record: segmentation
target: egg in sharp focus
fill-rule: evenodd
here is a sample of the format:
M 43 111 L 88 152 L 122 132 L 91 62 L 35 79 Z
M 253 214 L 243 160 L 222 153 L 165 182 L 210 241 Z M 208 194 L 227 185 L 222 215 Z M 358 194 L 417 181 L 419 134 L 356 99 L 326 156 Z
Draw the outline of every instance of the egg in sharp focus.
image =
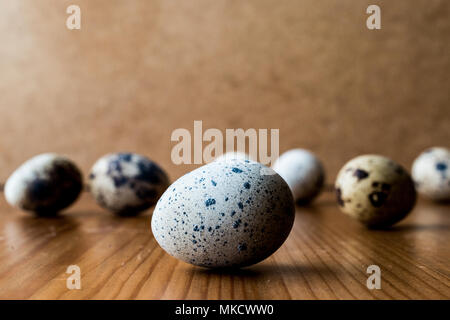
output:
M 390 226 L 405 218 L 415 205 L 416 195 L 413 182 L 407 171 L 401 166 L 395 162 L 385 157 L 377 155 L 363 155 L 355 158 L 346 163 L 343 168 L 339 171 L 335 184 L 337 199 L 341 211 L 371 228 L 381 228 Z
M 292 192 L 295 201 L 301 205 L 307 204 L 310 202 L 319 194 L 323 187 L 325 178 L 325 172 L 321 161 L 310 151 L 303 149 L 292 149 L 282 154 L 274 163 L 272 167 L 288 184 Z
M 417 157 L 414 162 L 412 168 L 412 177 L 414 181 L 416 189 L 418 192 L 426 197 L 436 201 L 450 201 L 450 150 L 442 147 L 435 147 L 426 150 Z
M 104 208 L 118 215 L 125 216 L 133 216 L 153 206 L 169 185 L 169 178 L 163 169 L 159 167 L 156 163 L 144 156 L 133 153 L 112 153 L 104 156 L 97 161 L 91 170 L 89 177 L 89 190 L 99 205 Z
M 53 153 L 44 153 L 36 156 L 28 160 L 12 173 L 5 185 L 5 198 L 10 205 L 15 206 L 27 211 L 32 211 L 41 216 L 47 216 L 54 215 L 71 205 L 78 197 L 83 188 L 82 175 L 77 166 L 69 159 L 61 155 Z
M 153 213 L 151 226 L 154 236 L 161 247 L 172 256 L 194 265 L 212 268 L 243 267 L 262 261 L 276 251 L 284 242 L 288 236 L 293 225 L 295 213 L 292 195 L 285 181 L 271 169 L 251 160 L 236 159 L 229 161 L 215 161 L 199 168 L 183 176 L 174 182 L 160 198 Z M 262 175 L 263 167 L 271 173 Z

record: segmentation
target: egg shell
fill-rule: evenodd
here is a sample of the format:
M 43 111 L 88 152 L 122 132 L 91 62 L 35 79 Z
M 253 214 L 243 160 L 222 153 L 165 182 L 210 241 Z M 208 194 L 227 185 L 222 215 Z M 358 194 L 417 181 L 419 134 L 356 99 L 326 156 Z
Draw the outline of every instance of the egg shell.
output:
M 235 159 L 248 160 L 254 160 L 248 154 L 244 152 L 236 151 L 237 152 L 229 151 L 231 152 L 227 152 L 216 158 L 214 161 L 230 161 Z
M 119 215 L 126 216 L 135 215 L 149 208 L 155 204 L 161 195 L 167 188 L 169 184 L 169 179 L 166 173 L 154 162 L 144 156 L 133 153 L 114 153 L 103 156 L 96 162 L 91 170 L 89 177 L 89 190 L 99 205 L 108 210 Z
M 33 211 L 39 215 L 46 216 L 53 215 L 69 206 L 78 198 L 83 186 L 81 172 L 73 162 L 66 157 L 53 153 L 44 153 L 36 156 L 28 160 L 12 173 L 5 185 L 5 198 L 9 204 L 27 211 Z
M 416 158 L 412 167 L 412 176 L 417 191 L 424 196 L 436 201 L 450 201 L 450 150 L 442 147 L 434 147 L 425 151 Z
M 349 216 L 358 220 L 367 226 L 373 228 L 381 228 L 390 226 L 401 220 L 407 216 L 414 206 L 416 198 L 416 194 L 413 182 L 410 176 L 403 167 L 391 160 L 385 157 L 377 155 L 363 155 L 355 158 L 346 163 L 339 173 L 337 177 L 335 185 L 337 198 L 340 209 Z
M 295 212 L 293 199 L 289 188 L 282 178 L 269 168 L 265 167 L 271 174 L 261 176 L 263 165 L 249 160 L 235 159 L 229 162 L 216 161 L 201 167 L 183 176 L 173 183 L 158 201 L 152 217 L 152 231 L 157 241 L 163 249 L 171 255 L 186 262 L 199 266 L 213 268 L 242 267 L 254 264 L 268 257 L 281 246 L 289 234 L 294 221 Z
M 292 192 L 294 198 L 298 204 L 307 204 L 319 194 L 323 186 L 325 178 L 325 172 L 322 164 L 318 158 L 310 151 L 303 149 L 292 149 L 282 154 L 274 163 L 272 167 L 288 184 Z

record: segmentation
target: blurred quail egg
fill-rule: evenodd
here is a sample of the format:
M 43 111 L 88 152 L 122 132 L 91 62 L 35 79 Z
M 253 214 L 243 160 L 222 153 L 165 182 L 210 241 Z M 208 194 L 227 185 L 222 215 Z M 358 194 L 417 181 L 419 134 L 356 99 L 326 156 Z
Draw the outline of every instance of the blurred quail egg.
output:
M 338 204 L 343 212 L 371 228 L 380 228 L 390 226 L 403 219 L 411 211 L 415 204 L 416 196 L 413 182 L 407 171 L 398 164 L 391 160 L 385 157 L 377 155 L 363 155 L 355 158 L 346 163 L 339 173 L 335 185 Z
M 27 161 L 14 171 L 5 184 L 5 198 L 10 205 L 15 206 L 27 211 L 32 211 L 39 215 L 44 216 L 54 215 L 58 212 L 70 206 L 78 197 L 82 189 L 82 176 L 80 171 L 74 163 L 66 157 L 53 153 L 46 153 L 35 156 Z
M 319 159 L 314 154 L 307 150 L 301 149 L 292 149 L 282 154 L 274 163 L 272 167 L 288 184 L 293 194 L 294 199 L 300 204 L 306 204 L 319 194 L 323 186 L 325 177 L 323 166 Z
M 94 165 L 89 176 L 89 189 L 98 204 L 104 208 L 119 215 L 126 216 L 135 215 L 149 208 L 155 204 L 161 195 L 166 189 L 169 184 L 169 179 L 165 172 L 156 163 L 145 157 L 134 153 L 114 153 L 103 156 Z
M 417 191 L 421 194 L 433 200 L 440 201 L 446 201 L 450 200 L 450 150 L 442 147 L 434 147 L 423 152 L 414 162 L 412 168 L 412 175 Z

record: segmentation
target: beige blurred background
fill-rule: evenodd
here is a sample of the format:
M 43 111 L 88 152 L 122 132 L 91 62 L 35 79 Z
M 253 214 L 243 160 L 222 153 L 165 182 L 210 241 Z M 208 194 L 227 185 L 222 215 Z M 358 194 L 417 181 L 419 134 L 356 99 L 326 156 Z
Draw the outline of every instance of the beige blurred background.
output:
M 280 128 L 280 152 L 296 147 L 310 148 L 324 160 L 330 183 L 343 163 L 360 153 L 379 153 L 393 158 L 408 167 L 419 152 L 432 145 L 450 146 L 450 0 L 397 0 L 393 1 L 363 0 L 79 0 L 64 1 L 44 0 L 0 1 L 0 178 L 3 182 L 19 164 L 37 153 L 52 151 L 66 154 L 79 164 L 86 172 L 97 158 L 111 151 L 134 151 L 147 155 L 162 165 L 173 179 L 195 167 L 186 165 L 176 166 L 170 160 L 172 130 L 179 128 L 193 129 L 193 120 L 203 120 L 203 128 Z M 66 29 L 66 8 L 71 4 L 80 5 L 82 12 L 82 28 L 78 32 Z M 382 11 L 382 30 L 371 31 L 366 28 L 366 9 L 369 4 L 378 4 Z

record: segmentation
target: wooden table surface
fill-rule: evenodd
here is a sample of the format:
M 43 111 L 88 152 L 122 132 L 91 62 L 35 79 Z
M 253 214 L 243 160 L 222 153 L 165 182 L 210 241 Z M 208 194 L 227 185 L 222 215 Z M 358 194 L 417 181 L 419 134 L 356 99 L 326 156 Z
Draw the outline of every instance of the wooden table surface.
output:
M 449 241 L 450 215 L 449 205 L 431 203 L 421 198 L 409 218 L 389 230 L 369 231 L 339 212 L 332 193 L 325 193 L 310 207 L 297 209 L 295 224 L 287 241 L 275 254 L 261 263 L 245 269 L 227 272 L 210 270 L 192 266 L 171 257 L 160 248 L 152 236 L 150 226 L 150 212 L 135 218 L 117 218 L 99 209 L 89 195 L 83 194 L 79 202 L 59 218 L 41 219 L 11 208 L 2 200 L 0 206 L 0 298 L 37 299 L 448 299 L 450 295 Z M 81 270 L 81 290 L 68 290 L 66 286 L 66 270 L 69 265 L 78 265 Z M 369 290 L 366 286 L 368 266 L 374 264 L 381 268 L 381 290 Z

